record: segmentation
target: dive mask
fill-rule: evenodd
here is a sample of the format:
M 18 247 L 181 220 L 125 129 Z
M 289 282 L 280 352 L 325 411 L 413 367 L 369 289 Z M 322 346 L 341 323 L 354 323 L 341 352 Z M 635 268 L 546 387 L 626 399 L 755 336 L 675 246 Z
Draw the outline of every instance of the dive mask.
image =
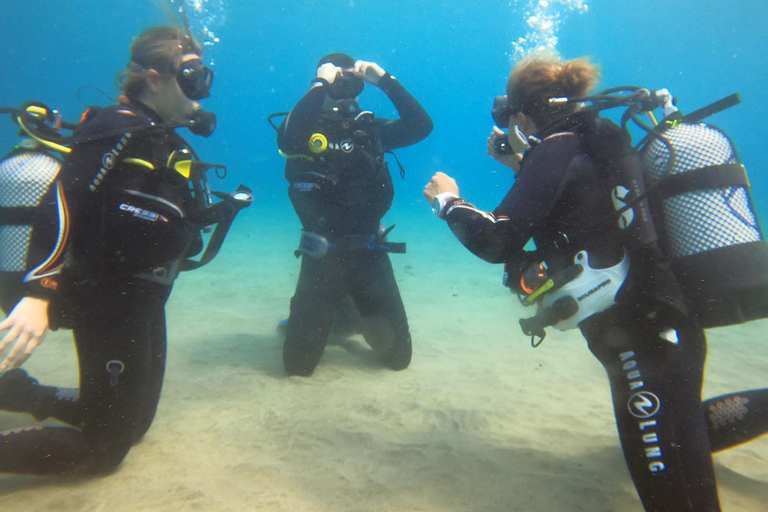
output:
M 342 70 L 337 75 L 333 83 L 328 85 L 327 93 L 329 97 L 335 100 L 348 100 L 353 99 L 360 95 L 364 88 L 364 80 L 354 74 L 352 70 Z
M 213 79 L 213 71 L 203 64 L 199 59 L 195 58 L 183 63 L 181 68 L 177 74 L 176 79 L 182 91 L 188 99 L 195 101 L 209 97 L 209 92 Z
M 495 97 L 493 108 L 491 114 L 496 125 L 500 128 L 505 128 L 509 126 L 510 117 L 519 113 L 519 110 L 513 107 L 509 104 L 507 95 Z
M 508 134 L 497 138 L 494 144 L 494 151 L 500 155 L 506 155 L 516 153 L 521 154 L 531 148 L 528 136 L 521 130 L 519 126 L 515 125 Z M 499 96 L 494 99 L 494 105 L 491 114 L 496 125 L 500 128 L 508 128 L 510 123 L 510 118 L 519 114 L 520 109 L 509 104 L 508 98 L 505 94 L 504 96 Z

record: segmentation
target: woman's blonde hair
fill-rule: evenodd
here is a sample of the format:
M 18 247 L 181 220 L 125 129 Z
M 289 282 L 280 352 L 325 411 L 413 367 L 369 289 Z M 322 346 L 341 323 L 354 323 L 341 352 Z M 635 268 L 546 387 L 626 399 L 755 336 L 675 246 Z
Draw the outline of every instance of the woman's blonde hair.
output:
M 548 99 L 556 97 L 575 97 L 587 95 L 598 82 L 601 75 L 598 67 L 586 57 L 565 61 L 554 55 L 544 54 L 526 58 L 513 69 L 508 80 L 507 88 L 508 104 L 513 110 L 530 116 L 539 127 L 543 128 L 554 121 L 574 112 L 578 107 L 577 103 L 551 104 Z
M 179 27 L 161 26 L 155 26 L 146 30 L 133 40 L 130 51 L 130 60 L 127 65 L 127 69 L 120 72 L 115 79 L 116 83 L 126 97 L 133 100 L 144 90 L 148 71 L 153 70 L 162 75 L 174 76 L 180 70 L 182 55 L 192 53 L 202 56 L 202 46 L 183 29 Z

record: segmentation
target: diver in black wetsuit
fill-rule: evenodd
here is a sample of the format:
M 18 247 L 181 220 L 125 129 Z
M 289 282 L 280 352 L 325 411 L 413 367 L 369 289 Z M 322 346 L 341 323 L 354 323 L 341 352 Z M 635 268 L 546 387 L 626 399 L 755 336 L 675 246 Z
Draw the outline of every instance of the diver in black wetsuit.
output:
M 740 392 L 702 402 L 701 395 L 707 346 L 704 333 L 686 307 L 661 257 L 637 254 L 631 260 L 629 272 L 612 306 L 578 323 L 591 351 L 605 367 L 610 381 L 616 420 L 627 465 L 645 509 L 656 512 L 719 512 L 720 508 L 711 453 L 743 443 L 768 431 L 768 390 Z M 595 223 L 610 216 L 614 210 L 609 195 L 605 194 L 595 155 L 588 149 L 587 134 L 606 124 L 593 113 L 581 112 L 572 104 L 551 104 L 549 98 L 584 97 L 598 78 L 598 71 L 586 59 L 564 62 L 542 58 L 528 58 L 515 67 L 508 81 L 508 102 L 500 114 L 510 129 L 507 143 L 513 150 L 502 157 L 496 149 L 504 133 L 495 127 L 488 141 L 488 153 L 515 171 L 515 184 L 494 212 L 483 212 L 460 198 L 456 181 L 442 173 L 435 174 L 423 193 L 440 217 L 445 219 L 457 238 L 478 257 L 493 263 L 508 263 L 527 259 L 522 248 L 533 238 L 539 254 L 534 261 L 546 261 L 548 277 L 572 265 L 576 252 L 587 250 L 590 268 L 605 269 L 619 265 L 624 256 L 623 240 L 615 223 Z
M 330 54 L 319 61 L 316 81 L 292 110 L 278 130 L 278 146 L 287 159 L 285 175 L 290 184 L 289 196 L 304 228 L 300 249 L 303 256 L 296 292 L 292 300 L 283 354 L 285 370 L 292 375 L 310 376 L 323 354 L 335 310 L 347 295 L 352 298 L 363 319 L 363 335 L 385 364 L 394 371 L 406 368 L 411 361 L 411 340 L 406 315 L 387 252 L 405 251 L 403 246 L 386 242 L 386 233 L 380 232 L 380 221 L 392 204 L 394 190 L 384 153 L 425 139 L 432 129 L 432 122 L 427 113 L 394 77 L 374 63 L 356 61 L 344 54 Z M 396 120 L 375 118 L 372 112 L 361 110 L 356 102 L 365 82 L 375 85 L 385 92 L 401 116 Z
M 30 244 L 25 296 L 0 326 L 10 331 L 0 343 L 0 351 L 12 347 L 0 370 L 23 363 L 41 342 L 48 328 L 73 327 L 80 372 L 79 393 L 38 384 L 20 368 L 0 374 L 0 409 L 31 413 L 39 420 L 52 415 L 72 427 L 40 427 L 0 432 L 0 473 L 45 474 L 95 474 L 115 470 L 132 446 L 148 429 L 155 415 L 163 379 L 166 352 L 165 305 L 182 259 L 199 252 L 203 246 L 199 228 L 189 220 L 200 208 L 199 199 L 191 191 L 190 148 L 172 127 L 187 119 L 204 120 L 198 101 L 207 96 L 213 74 L 201 62 L 202 47 L 184 29 L 158 26 L 145 31 L 131 46 L 131 59 L 120 83 L 124 93 L 120 104 L 91 112 L 78 130 L 62 168 L 40 208 L 50 206 L 51 216 L 38 215 Z M 214 127 L 202 125 L 194 131 L 208 136 Z

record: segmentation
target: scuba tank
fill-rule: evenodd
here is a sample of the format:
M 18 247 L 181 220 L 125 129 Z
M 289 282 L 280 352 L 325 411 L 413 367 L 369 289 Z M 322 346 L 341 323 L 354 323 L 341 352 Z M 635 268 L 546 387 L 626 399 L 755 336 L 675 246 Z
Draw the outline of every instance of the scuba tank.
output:
M 9 114 L 13 122 L 19 126 L 22 139 L 13 149 L 0 160 L 0 309 L 8 313 L 23 296 L 22 282 L 26 267 L 30 237 L 37 212 L 43 197 L 61 169 L 61 162 L 56 152 L 66 153 L 68 149 L 65 145 L 67 138 L 60 133 L 62 129 L 72 130 L 73 125 L 62 121 L 57 112 L 38 102 L 28 102 L 18 108 L 0 108 L 0 113 Z
M 0 160 L 0 272 L 23 272 L 25 268 L 29 240 L 36 209 L 45 193 L 58 174 L 61 167 L 61 161 L 41 148 L 18 148 Z
M 45 193 L 60 171 L 62 161 L 52 152 L 57 151 L 66 153 L 69 149 L 61 144 L 67 139 L 60 134 L 63 123 L 67 129 L 72 129 L 72 124 L 61 122 L 57 112 L 38 102 L 29 102 L 16 109 L 2 108 L 0 113 L 9 113 L 15 123 L 21 127 L 20 134 L 23 138 L 0 162 L 0 272 L 23 272 L 25 269 L 29 238 L 35 216 L 35 211 Z
M 652 137 L 641 149 L 646 181 L 650 187 L 657 187 L 653 205 L 655 216 L 661 220 L 659 230 L 665 252 L 671 260 L 672 269 L 693 313 L 704 328 L 732 325 L 768 316 L 768 249 L 752 203 L 746 171 L 740 163 L 734 144 L 723 131 L 710 125 L 687 122 L 678 116 L 673 116 L 660 132 L 661 137 Z

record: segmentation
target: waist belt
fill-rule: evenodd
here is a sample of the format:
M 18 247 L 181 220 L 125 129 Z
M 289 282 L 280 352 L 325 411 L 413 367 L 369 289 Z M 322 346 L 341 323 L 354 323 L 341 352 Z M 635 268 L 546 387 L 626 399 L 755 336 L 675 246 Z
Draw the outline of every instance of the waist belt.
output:
M 335 241 L 330 241 L 321 235 L 303 230 L 301 237 L 299 247 L 295 253 L 296 257 L 303 255 L 315 258 L 322 258 L 330 251 L 358 251 L 363 250 L 382 251 L 390 253 L 398 253 L 402 254 L 406 252 L 406 243 L 389 242 L 385 239 L 380 238 L 378 234 L 364 235 L 350 235 L 344 236 Z

